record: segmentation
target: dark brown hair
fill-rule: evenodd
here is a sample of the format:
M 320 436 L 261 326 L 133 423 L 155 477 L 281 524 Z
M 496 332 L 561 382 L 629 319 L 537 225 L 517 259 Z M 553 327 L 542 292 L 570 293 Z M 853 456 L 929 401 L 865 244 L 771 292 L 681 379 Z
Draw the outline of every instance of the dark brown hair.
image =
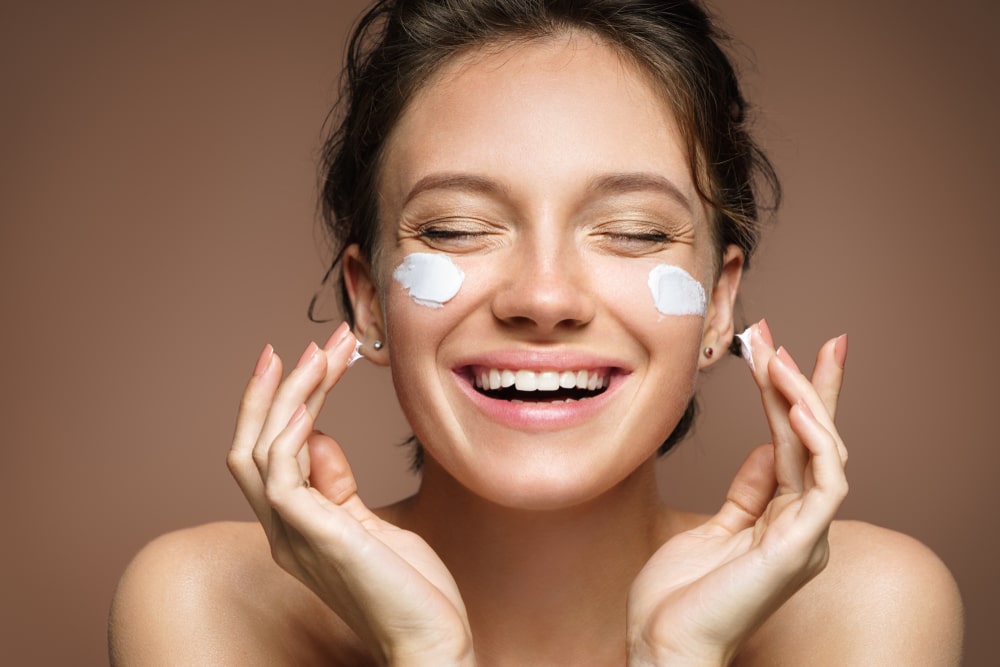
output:
M 761 200 L 776 208 L 781 193 L 774 170 L 746 128 L 748 106 L 741 92 L 735 70 L 721 46 L 726 39 L 700 4 L 690 0 L 380 0 L 358 21 L 349 43 L 340 99 L 331 116 L 334 124 L 322 152 L 322 220 L 333 245 L 333 259 L 323 282 L 328 284 L 346 247 L 356 242 L 369 260 L 376 256 L 378 232 L 378 176 L 386 141 L 414 94 L 449 60 L 472 49 L 518 41 L 544 39 L 571 31 L 589 32 L 640 69 L 660 89 L 686 140 L 692 175 L 699 194 L 712 210 L 712 231 L 719 257 L 730 243 L 742 248 L 748 263 L 759 240 Z M 695 418 L 694 399 L 660 451 L 664 453 L 686 434 Z M 336 277 L 346 318 L 353 323 L 353 312 L 341 277 Z M 309 311 L 314 319 L 315 297 Z

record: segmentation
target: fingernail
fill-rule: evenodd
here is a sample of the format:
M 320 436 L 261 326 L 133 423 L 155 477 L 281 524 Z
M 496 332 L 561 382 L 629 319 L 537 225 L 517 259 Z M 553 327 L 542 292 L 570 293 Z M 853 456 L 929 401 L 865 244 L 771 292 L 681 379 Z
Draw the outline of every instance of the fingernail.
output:
M 315 342 L 311 342 L 302 355 L 296 365 L 297 369 L 308 362 L 315 356 L 319 349 Z
M 273 347 L 271 344 L 267 344 L 262 351 L 256 363 L 253 373 L 254 378 L 262 375 L 270 365 L 271 360 L 273 356 Z
M 772 347 L 774 346 L 774 341 L 771 332 L 765 318 L 758 323 L 758 329 L 762 337 L 766 343 Z
M 797 402 L 797 404 L 803 411 L 808 418 L 814 420 L 816 419 L 814 414 L 809 407 L 801 397 Z
M 835 359 L 841 369 L 845 368 L 848 346 L 848 337 L 846 333 L 836 339 L 834 350 Z
M 348 323 L 342 322 L 334 331 L 324 346 L 324 350 L 328 351 L 337 345 L 337 343 L 344 339 L 349 331 Z
M 794 360 L 784 347 L 780 346 L 776 352 L 776 356 L 793 369 L 797 372 L 801 373 L 801 371 Z
M 300 404 L 299 406 L 293 414 L 288 423 L 288 425 L 295 423 L 303 418 L 306 413 L 306 408 L 305 404 Z

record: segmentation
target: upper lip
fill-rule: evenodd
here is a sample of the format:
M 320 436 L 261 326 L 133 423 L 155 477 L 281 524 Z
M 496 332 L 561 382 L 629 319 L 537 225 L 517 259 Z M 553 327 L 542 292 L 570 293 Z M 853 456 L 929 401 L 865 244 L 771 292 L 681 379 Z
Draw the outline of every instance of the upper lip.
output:
M 614 373 L 631 372 L 631 366 L 622 360 L 608 356 L 573 350 L 503 350 L 505 351 L 482 352 L 460 360 L 451 367 L 457 372 L 473 367 L 479 367 L 516 370 L 549 371 L 568 371 L 607 369 Z

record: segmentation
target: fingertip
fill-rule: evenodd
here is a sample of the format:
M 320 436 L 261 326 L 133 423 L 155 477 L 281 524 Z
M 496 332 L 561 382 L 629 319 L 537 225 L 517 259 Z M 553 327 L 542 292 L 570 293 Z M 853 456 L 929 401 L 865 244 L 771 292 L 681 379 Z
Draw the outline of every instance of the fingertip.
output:
M 351 332 L 347 322 L 342 322 L 334 331 L 323 347 L 324 351 L 330 351 L 340 343 Z
M 315 342 L 310 342 L 297 363 L 296 368 L 302 367 L 313 361 L 316 358 L 319 348 Z
M 835 339 L 834 348 L 834 357 L 839 367 L 843 370 L 845 367 L 848 349 L 848 334 L 844 333 Z
M 258 358 L 251 377 L 259 377 L 265 374 L 270 367 L 274 356 L 274 350 L 272 345 L 268 342 L 264 347 Z
M 766 319 L 761 319 L 758 325 L 758 329 L 763 339 L 769 346 L 774 347 L 774 342 L 773 337 Z
M 776 351 L 776 355 L 780 361 L 794 370 L 799 373 L 801 373 L 801 371 L 797 364 L 785 348 L 781 345 Z

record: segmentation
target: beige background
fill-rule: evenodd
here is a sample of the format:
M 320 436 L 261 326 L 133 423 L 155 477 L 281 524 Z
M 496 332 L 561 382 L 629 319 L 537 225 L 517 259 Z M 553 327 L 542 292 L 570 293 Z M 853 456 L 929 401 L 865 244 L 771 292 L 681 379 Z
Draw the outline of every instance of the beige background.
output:
M 294 359 L 310 338 L 325 339 L 331 327 L 308 324 L 304 311 L 323 269 L 314 239 L 315 156 L 355 1 L 288 4 L 275 2 L 37 3 L 3 8 L 0 32 L 0 163 L 0 407 L 0 505 L 3 509 L 0 644 L 7 665 L 97 665 L 105 662 L 105 616 L 114 583 L 133 553 L 158 533 L 201 522 L 251 516 L 223 464 L 238 397 L 260 347 L 268 341 Z M 1000 621 L 997 404 L 1000 223 L 997 219 L 1000 60 L 994 36 L 1000 17 L 992 0 L 954 2 L 719 0 L 716 6 L 754 64 L 745 74 L 760 109 L 764 136 L 785 182 L 787 201 L 747 284 L 743 305 L 747 319 L 767 315 L 778 340 L 807 360 L 825 337 L 850 332 L 849 371 L 840 424 L 851 451 L 851 494 L 842 513 L 914 534 L 935 549 L 956 573 L 968 607 L 968 665 L 995 664 L 990 639 Z M 713 509 L 744 452 L 767 435 L 754 391 L 742 365 L 734 359 L 705 379 L 698 433 L 664 463 L 663 486 L 671 500 L 696 509 Z M 336 391 L 323 423 L 348 447 L 365 495 L 373 503 L 387 502 L 415 488 L 396 443 L 408 433 L 391 397 L 387 373 L 363 364 Z

